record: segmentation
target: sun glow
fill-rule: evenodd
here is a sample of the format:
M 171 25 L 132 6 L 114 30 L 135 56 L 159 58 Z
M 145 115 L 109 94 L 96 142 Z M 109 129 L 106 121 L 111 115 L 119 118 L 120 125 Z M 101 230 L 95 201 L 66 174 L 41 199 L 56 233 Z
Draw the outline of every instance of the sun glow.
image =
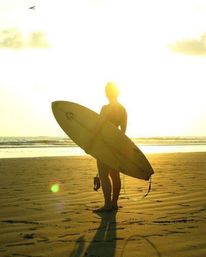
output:
M 133 137 L 144 136 L 179 135 L 192 135 L 199 134 L 204 135 L 205 127 L 204 118 L 206 114 L 204 97 L 205 93 L 205 71 L 206 60 L 199 56 L 188 56 L 181 54 L 173 53 L 170 48 L 170 44 L 182 38 L 192 38 L 204 33 L 205 15 L 206 10 L 204 2 L 186 1 L 135 1 L 69 1 L 63 0 L 58 1 L 37 1 L 35 10 L 29 10 L 25 5 L 26 1 L 21 1 L 21 5 L 12 5 L 8 0 L 8 6 L 4 13 L 4 23 L 9 27 L 16 27 L 22 32 L 23 44 L 32 31 L 42 31 L 50 46 L 46 48 L 29 48 L 25 43 L 21 50 L 1 48 L 0 53 L 1 76 L 0 81 L 0 91 L 2 98 L 0 102 L 0 113 L 4 121 L 1 126 L 1 135 L 52 135 L 63 134 L 54 121 L 51 111 L 50 103 L 55 100 L 65 100 L 77 102 L 99 112 L 102 105 L 106 103 L 104 88 L 106 83 L 111 80 L 115 82 L 120 89 L 119 101 L 126 107 L 128 114 L 128 135 Z M 11 14 L 14 18 L 11 24 Z

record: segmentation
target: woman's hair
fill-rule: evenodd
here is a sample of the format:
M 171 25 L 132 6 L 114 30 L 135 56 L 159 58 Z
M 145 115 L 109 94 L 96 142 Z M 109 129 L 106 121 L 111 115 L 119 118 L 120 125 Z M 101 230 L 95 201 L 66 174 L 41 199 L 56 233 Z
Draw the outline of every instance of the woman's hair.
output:
M 119 94 L 119 90 L 117 86 L 116 86 L 114 82 L 108 82 L 105 87 L 105 90 L 107 97 L 112 98 L 117 98 Z

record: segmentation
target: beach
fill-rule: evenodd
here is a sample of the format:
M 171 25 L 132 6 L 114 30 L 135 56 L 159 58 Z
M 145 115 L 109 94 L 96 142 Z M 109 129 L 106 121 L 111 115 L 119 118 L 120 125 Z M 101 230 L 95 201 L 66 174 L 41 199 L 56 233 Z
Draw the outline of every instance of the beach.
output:
M 122 176 L 122 190 L 119 201 L 120 208 L 117 212 L 98 214 L 91 212 L 104 204 L 101 189 L 96 193 L 93 189 L 93 178 L 97 172 L 95 160 L 88 156 L 50 157 L 28 158 L 0 158 L 0 202 L 1 206 L 0 219 L 0 257 L 16 256 L 23 257 L 104 257 L 191 257 L 202 257 L 206 255 L 206 152 L 199 153 L 180 153 L 146 154 L 154 169 L 155 173 L 152 177 L 152 189 L 148 196 L 142 199 L 148 188 L 148 182 Z

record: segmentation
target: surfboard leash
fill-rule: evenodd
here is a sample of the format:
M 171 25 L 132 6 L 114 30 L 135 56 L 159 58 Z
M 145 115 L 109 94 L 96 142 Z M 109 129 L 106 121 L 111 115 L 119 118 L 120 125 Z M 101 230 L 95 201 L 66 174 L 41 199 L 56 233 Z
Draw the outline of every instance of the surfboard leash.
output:
M 144 198 L 148 197 L 147 196 L 150 192 L 152 188 L 152 179 L 150 175 L 149 181 L 149 185 L 147 193 L 142 197 Z
M 148 196 L 152 188 L 152 179 L 150 175 L 148 189 L 146 193 L 144 193 L 146 194 L 136 200 L 133 201 L 137 201 L 137 202 L 142 200 Z M 127 195 L 125 188 L 125 176 L 123 173 L 123 184 L 124 194 L 126 195 L 127 199 L 132 200 L 132 198 Z

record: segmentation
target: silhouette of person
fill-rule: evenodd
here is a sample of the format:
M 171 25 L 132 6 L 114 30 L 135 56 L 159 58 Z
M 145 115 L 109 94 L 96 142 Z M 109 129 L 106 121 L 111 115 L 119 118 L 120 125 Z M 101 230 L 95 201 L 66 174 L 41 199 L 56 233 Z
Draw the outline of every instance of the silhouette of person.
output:
M 98 160 L 97 159 L 97 164 L 98 170 L 103 192 L 104 200 L 104 206 L 98 209 L 94 210 L 94 212 L 106 212 L 116 210 L 118 209 L 118 200 L 121 188 L 121 183 L 119 171 L 113 169 L 107 165 Z M 105 92 L 109 103 L 103 106 L 101 110 L 100 115 L 104 121 L 108 121 L 112 123 L 124 133 L 125 133 L 127 125 L 127 113 L 125 107 L 119 103 L 118 99 L 119 91 L 116 85 L 112 82 L 108 82 L 105 87 Z
M 69 257 L 78 257 L 82 256 L 89 257 L 102 257 L 100 256 L 114 257 L 115 255 L 117 242 L 116 237 L 117 237 L 116 222 L 116 212 L 112 212 L 104 213 L 99 212 L 98 215 L 101 219 L 101 221 L 97 230 L 96 231 L 92 240 L 89 240 L 90 234 L 81 235 L 76 241 L 75 246 L 71 253 L 70 253 Z M 90 242 L 89 244 L 86 242 Z

